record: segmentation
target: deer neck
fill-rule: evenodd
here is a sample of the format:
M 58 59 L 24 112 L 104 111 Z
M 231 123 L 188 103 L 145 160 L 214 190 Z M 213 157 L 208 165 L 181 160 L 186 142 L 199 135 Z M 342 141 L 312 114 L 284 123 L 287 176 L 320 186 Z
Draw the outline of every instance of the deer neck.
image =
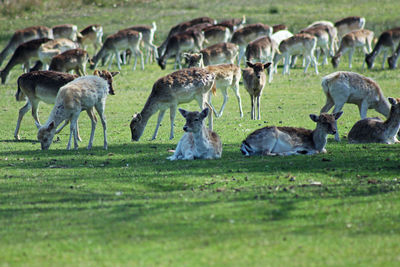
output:
M 317 126 L 317 127 L 312 133 L 312 137 L 315 149 L 319 151 L 322 151 L 324 148 L 327 142 L 327 133 L 321 129 Z
M 208 147 L 209 140 L 209 136 L 207 128 L 203 125 L 201 130 L 197 132 L 193 132 L 194 143 L 197 150 L 200 151 L 205 151 Z
M 56 104 L 51 112 L 51 113 L 47 122 L 46 121 L 46 125 L 48 125 L 53 121 L 54 121 L 55 127 L 53 128 L 57 128 L 64 120 L 69 119 L 65 111 L 65 109 L 64 105 L 57 103 Z
M 383 98 L 383 101 L 379 101 L 378 106 L 377 104 L 376 110 L 387 118 L 390 116 L 390 106 L 387 100 L 382 97 L 380 98 Z
M 396 111 L 392 108 L 387 119 L 384 123 L 386 131 L 390 135 L 396 135 L 400 128 L 400 115 L 398 114 L 394 114 Z

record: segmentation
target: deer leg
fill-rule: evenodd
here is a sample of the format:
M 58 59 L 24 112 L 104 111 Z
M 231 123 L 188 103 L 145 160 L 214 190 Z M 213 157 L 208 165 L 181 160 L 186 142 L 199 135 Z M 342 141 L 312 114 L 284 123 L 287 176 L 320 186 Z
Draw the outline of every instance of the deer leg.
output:
M 237 65 L 240 66 L 242 58 L 243 58 L 245 52 L 245 48 L 243 46 L 239 46 L 239 50 L 238 63 Z
M 20 140 L 19 131 L 21 123 L 22 120 L 24 116 L 28 111 L 31 107 L 31 105 L 29 101 L 27 101 L 25 105 L 19 110 L 19 113 L 16 128 L 14 134 L 14 136 L 16 140 Z
M 116 57 L 118 70 L 121 71 L 121 59 L 120 57 L 121 55 L 119 50 L 115 50 L 115 55 Z
M 174 122 L 176 115 L 176 113 L 177 105 L 174 105 L 170 107 L 170 125 L 171 123 L 170 128 L 170 139 L 171 141 L 174 137 Z
M 94 114 L 93 108 L 89 109 L 91 110 L 87 110 L 87 113 L 89 117 L 91 120 L 91 133 L 88 146 L 87 149 L 91 149 L 92 147 L 94 136 L 96 126 L 97 122 L 97 120 Z
M 386 59 L 388 54 L 387 50 L 385 50 L 383 55 L 382 68 L 383 70 L 384 68 Z
M 349 52 L 349 66 L 350 70 L 352 67 L 352 59 L 354 52 L 355 48 L 353 47 Z
M 252 95 L 250 95 L 251 103 L 251 120 L 254 120 L 255 118 L 255 113 L 254 115 L 255 111 L 255 108 L 254 103 L 255 105 L 254 100 L 254 96 Z
M 219 112 L 217 116 L 215 117 L 221 117 L 223 113 L 223 111 L 228 100 L 227 88 L 224 86 L 221 87 L 221 91 L 222 93 L 224 98 L 223 103 Z
M 359 110 L 361 119 L 365 119 L 367 117 L 368 103 L 366 100 L 363 100 L 359 106 Z
M 160 110 L 158 118 L 157 123 L 155 130 L 155 131 L 151 140 L 155 140 L 157 136 L 159 127 L 164 116 L 166 109 L 162 109 L 164 110 Z
M 239 84 L 240 83 L 236 82 L 232 89 L 233 89 L 234 92 L 238 102 L 240 114 L 240 117 L 243 117 L 243 113 L 242 108 L 241 99 L 239 89 Z
M 258 118 L 256 119 L 260 120 L 261 119 L 260 106 L 260 101 L 261 95 L 260 95 L 256 97 L 257 105 L 258 114 Z
M 99 115 L 102 123 L 103 129 L 104 142 L 104 146 L 103 146 L 106 151 L 108 149 L 107 134 L 107 127 L 106 118 L 104 113 L 105 107 L 105 103 L 103 100 L 102 102 L 98 102 L 95 106 L 95 108 Z M 92 111 L 92 116 L 94 116 L 94 114 Z
M 215 107 L 213 106 L 212 101 L 212 95 L 210 92 L 208 95 L 208 103 L 210 106 L 212 110 L 212 111 L 217 118 L 218 116 L 218 114 Z
M 334 113 L 336 113 L 342 110 L 343 107 L 345 102 L 340 103 L 342 104 L 336 104 L 335 102 L 335 106 L 333 112 Z M 340 140 L 339 133 L 337 125 L 337 121 L 335 121 L 336 132 L 335 136 L 335 140 L 339 142 Z
M 41 126 L 38 116 L 38 106 L 39 102 L 37 101 L 31 101 L 32 109 L 32 115 L 35 121 L 35 124 L 37 128 L 40 128 Z
M 320 113 L 325 113 L 329 111 L 334 105 L 334 102 L 332 98 L 328 95 L 326 95 L 326 104 L 324 105 L 320 111 Z

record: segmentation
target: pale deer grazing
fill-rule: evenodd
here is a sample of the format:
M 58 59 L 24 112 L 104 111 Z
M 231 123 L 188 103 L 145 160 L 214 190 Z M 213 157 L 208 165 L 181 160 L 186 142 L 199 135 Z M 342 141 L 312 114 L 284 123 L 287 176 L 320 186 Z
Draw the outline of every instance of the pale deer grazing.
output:
M 68 72 L 74 70 L 77 75 L 81 76 L 86 75 L 86 65 L 89 60 L 88 52 L 82 49 L 78 48 L 69 50 L 68 50 L 52 58 L 49 69 L 50 70 L 61 72 Z
M 78 48 L 78 44 L 66 38 L 60 38 L 58 39 L 54 39 L 42 44 L 39 48 L 38 50 L 38 54 L 39 60 L 43 63 L 43 67 L 46 71 L 49 67 L 49 65 L 53 57 L 62 53 L 68 50 Z
M 313 63 L 315 70 L 316 74 L 318 74 L 318 65 L 314 53 L 316 47 L 317 41 L 317 37 L 304 33 L 300 33 L 294 35 L 291 37 L 282 41 L 279 46 L 279 50 L 281 54 L 276 54 L 274 62 L 274 69 L 277 70 L 277 65 L 282 57 L 284 59 L 284 63 L 283 74 L 289 74 L 291 56 L 298 55 L 304 55 L 306 62 L 304 70 L 305 74 L 311 62 Z
M 356 30 L 346 34 L 342 37 L 338 51 L 335 54 L 332 58 L 332 64 L 335 69 L 339 66 L 340 59 L 345 53 L 349 53 L 349 68 L 352 68 L 352 58 L 356 48 L 361 47 L 366 55 L 367 54 L 370 53 L 372 49 L 371 45 L 374 37 L 374 33 L 372 31 L 364 29 Z M 364 68 L 365 60 L 362 67 Z
M 263 89 L 264 89 L 266 81 L 266 77 L 265 70 L 271 67 L 271 63 L 269 62 L 265 64 L 259 63 L 254 64 L 248 61 L 247 64 L 250 67 L 242 70 L 242 74 L 245 88 L 250 95 L 251 103 L 251 119 L 256 120 L 255 107 L 257 103 L 257 119 L 260 120 L 261 118 L 260 102 Z
M 53 38 L 53 34 L 51 29 L 47 27 L 43 26 L 34 26 L 30 27 L 18 30 L 14 33 L 6 47 L 4 48 L 0 54 L 0 66 L 1 66 L 3 62 L 10 54 L 14 53 L 14 52 L 20 44 L 36 39 L 47 38 L 51 39 Z
M 180 112 L 186 120 L 183 130 L 186 132 L 179 141 L 177 146 L 173 155 L 166 159 L 172 160 L 183 160 L 206 159 L 217 159 L 221 157 L 222 153 L 222 144 L 219 136 L 214 132 L 206 128 L 204 124 L 204 119 L 208 116 L 209 110 L 206 108 L 199 112 L 190 112 L 183 109 L 179 109 Z
M 333 113 L 337 113 L 342 109 L 345 103 L 350 103 L 355 104 L 359 107 L 360 116 L 362 119 L 366 118 L 368 109 L 374 109 L 386 117 L 389 116 L 390 107 L 388 102 L 384 96 L 382 91 L 378 84 L 373 80 L 357 73 L 352 72 L 338 71 L 330 74 L 322 78 L 322 88 L 326 98 L 326 104 L 321 108 L 321 113 L 329 111 L 334 105 Z M 338 131 L 335 135 L 335 140 L 340 141 L 339 134 Z
M 73 41 L 77 41 L 77 37 L 79 36 L 82 37 L 80 33 L 78 32 L 78 28 L 76 25 L 70 24 L 63 24 L 61 25 L 57 25 L 53 27 L 52 26 L 53 35 L 55 39 L 61 38 L 65 38 L 69 39 Z
M 245 53 L 245 50 L 248 43 L 262 36 L 271 36 L 273 30 L 271 26 L 260 23 L 255 23 L 257 24 L 251 24 L 247 25 L 240 29 L 235 32 L 234 33 L 232 37 L 231 42 L 237 44 L 239 47 L 239 51 L 238 64 L 240 67 L 240 63 Z
M 139 46 L 142 39 L 142 33 L 132 30 L 123 30 L 111 35 L 106 38 L 103 45 L 98 53 L 92 58 L 93 64 L 90 68 L 95 69 L 101 60 L 109 60 L 109 64 L 108 68 L 110 70 L 113 59 L 116 58 L 118 69 L 121 70 L 121 53 L 127 51 L 125 50 L 130 49 L 135 57 L 135 60 L 133 66 L 133 70 L 135 70 L 137 64 L 138 56 L 140 56 L 141 64 L 141 69 L 144 70 L 143 54 L 140 50 Z
M 377 42 L 374 47 L 373 51 L 365 56 L 365 62 L 366 62 L 369 69 L 373 68 L 375 59 L 383 49 L 384 52 L 382 64 L 382 69 L 384 69 L 385 62 L 387 57 L 389 53 L 393 54 L 394 53 L 397 46 L 399 45 L 400 41 L 400 27 L 398 27 L 383 32 L 379 37 Z
M 336 38 L 336 28 L 325 25 L 315 25 L 302 30 L 301 29 L 300 33 L 306 33 L 316 37 L 317 41 L 316 48 L 321 48 L 316 50 L 317 52 L 316 58 L 318 61 L 320 54 L 321 50 L 322 51 L 324 55 L 323 61 L 322 65 L 328 64 L 328 55 L 333 56 L 334 50 L 334 45 Z
M 312 130 L 302 128 L 269 126 L 259 129 L 252 133 L 242 142 L 241 151 L 245 156 L 261 155 L 274 156 L 279 156 L 298 155 L 305 154 L 310 155 L 320 153 L 327 153 L 325 148 L 327 141 L 327 134 L 335 134 L 337 131 L 336 122 L 344 112 L 340 112 L 331 114 L 323 113 L 319 115 L 310 114 L 310 119 L 317 123 L 316 128 Z
M 348 33 L 355 30 L 359 30 L 364 28 L 365 24 L 366 21 L 364 17 L 354 16 L 349 16 L 351 17 L 346 17 L 335 22 L 334 25 L 335 26 L 337 30 L 337 35 L 340 43 L 341 38 Z
M 204 29 L 203 28 L 203 33 L 205 38 L 205 42 L 210 46 L 221 43 L 225 43 L 229 41 L 231 37 L 231 33 L 228 27 L 222 26 L 211 26 Z
M 55 101 L 55 105 L 46 123 L 38 130 L 38 140 L 40 141 L 42 150 L 46 150 L 49 149 L 56 131 L 57 126 L 66 120 L 70 120 L 70 135 L 67 147 L 68 151 L 71 147 L 72 135 L 74 138 L 74 148 L 78 149 L 77 121 L 80 114 L 85 109 L 91 120 L 92 128 L 89 143 L 87 148 L 91 149 L 92 147 L 97 120 L 94 114 L 94 109 L 96 109 L 100 117 L 103 126 L 104 142 L 104 149 L 108 148 L 106 128 L 106 119 L 104 113 L 107 94 L 111 90 L 110 85 L 113 79 L 111 73 L 107 71 L 100 72 L 95 70 L 95 75 L 92 75 L 80 77 L 72 81 L 60 88 Z
M 77 40 L 80 46 L 85 50 L 86 50 L 88 45 L 93 45 L 94 49 L 95 54 L 96 53 L 98 48 L 102 47 L 102 42 L 103 30 L 102 26 L 98 24 L 93 24 L 86 27 L 82 30 L 81 30 L 79 35 L 77 36 Z
M 30 71 L 29 70 L 31 60 L 38 59 L 38 51 L 41 45 L 51 40 L 52 39 L 46 38 L 42 38 L 40 39 L 36 39 L 23 43 L 17 47 L 9 61 L 5 67 L 0 73 L 1 79 L 1 83 L 4 84 L 8 77 L 9 73 L 15 66 L 19 64 L 23 64 L 24 70 L 26 72 Z
M 276 53 L 280 54 L 277 43 L 267 36 L 263 36 L 258 38 L 247 45 L 246 52 L 246 60 L 253 63 L 260 62 L 273 62 Z M 269 77 L 268 82 L 271 83 L 273 79 L 273 67 L 268 68 L 269 73 Z
M 166 67 L 166 62 L 171 56 L 175 55 L 174 70 L 178 66 L 180 70 L 182 68 L 181 63 L 181 56 L 182 52 L 189 51 L 189 50 L 194 51 L 200 51 L 202 48 L 204 40 L 204 34 L 200 31 L 193 30 L 191 31 L 187 31 L 173 35 L 168 40 L 165 51 L 158 60 L 158 64 L 163 71 Z
M 150 117 L 158 111 L 160 110 L 155 131 L 152 140 L 156 138 L 160 124 L 167 109 L 170 109 L 170 118 L 171 124 L 170 139 L 174 138 L 174 123 L 177 106 L 180 104 L 187 103 L 193 100 L 197 101 L 201 109 L 205 108 L 209 95 L 210 89 L 216 90 L 213 86 L 215 81 L 215 75 L 204 69 L 198 68 L 191 68 L 187 69 L 179 70 L 161 78 L 156 81 L 153 86 L 152 91 L 140 113 L 134 115 L 130 125 L 132 137 L 132 141 L 139 141 Z M 210 111 L 209 116 L 209 128 L 212 129 L 212 114 Z
M 153 43 L 154 39 L 154 35 L 157 28 L 156 23 L 154 22 L 153 21 L 151 26 L 145 25 L 139 25 L 133 26 L 123 30 L 121 31 L 128 30 L 133 30 L 142 33 L 142 41 L 146 50 L 146 64 L 148 63 L 150 58 L 153 53 L 155 57 L 155 59 L 159 57 L 158 55 L 157 48 Z
M 400 127 L 400 99 L 388 98 L 389 101 L 392 106 L 388 117 L 385 122 L 378 118 L 366 118 L 359 121 L 353 126 L 348 135 L 349 143 L 379 143 L 392 144 L 399 143 L 397 137 Z

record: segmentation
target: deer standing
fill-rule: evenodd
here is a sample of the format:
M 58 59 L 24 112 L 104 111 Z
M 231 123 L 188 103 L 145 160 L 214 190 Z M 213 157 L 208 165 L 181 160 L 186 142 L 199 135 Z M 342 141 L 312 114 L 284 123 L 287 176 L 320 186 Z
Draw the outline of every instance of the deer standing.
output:
M 53 57 L 50 64 L 49 69 L 50 70 L 61 72 L 68 72 L 74 70 L 77 75 L 81 76 L 86 75 L 86 65 L 89 60 L 89 56 L 87 52 L 82 49 L 79 48 L 75 49 L 68 50 L 58 55 Z
M 379 38 L 372 52 L 371 53 L 366 55 L 365 58 L 365 62 L 366 62 L 369 69 L 373 68 L 375 59 L 379 54 L 382 50 L 384 51 L 382 65 L 382 69 L 384 69 L 385 62 L 387 57 L 389 53 L 393 54 L 394 53 L 397 46 L 399 45 L 400 41 L 400 27 L 398 27 L 383 32 L 379 37 Z
M 102 47 L 102 42 L 103 30 L 102 26 L 98 24 L 93 24 L 86 27 L 82 30 L 80 31 L 80 35 L 77 36 L 77 40 L 80 46 L 85 50 L 86 50 L 89 44 L 94 46 L 94 52 L 96 53 L 98 48 Z

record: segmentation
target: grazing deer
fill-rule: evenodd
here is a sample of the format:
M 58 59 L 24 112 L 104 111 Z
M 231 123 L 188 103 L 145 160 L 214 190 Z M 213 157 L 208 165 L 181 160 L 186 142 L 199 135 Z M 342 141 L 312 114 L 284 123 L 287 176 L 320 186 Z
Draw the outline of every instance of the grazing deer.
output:
M 4 84 L 8 77 L 9 73 L 13 67 L 19 64 L 23 64 L 25 72 L 29 72 L 30 60 L 38 58 L 38 51 L 41 45 L 51 40 L 52 39 L 46 38 L 37 39 L 33 40 L 23 43 L 17 47 L 13 54 L 11 58 L 5 67 L 0 73 L 1 79 L 1 83 Z
M 68 72 L 74 70 L 77 75 L 81 76 L 86 75 L 86 64 L 89 60 L 88 52 L 82 49 L 78 48 L 74 49 L 68 50 L 52 58 L 49 69 L 50 70 L 61 72 Z
M 386 117 L 390 116 L 389 115 L 390 108 L 389 104 L 385 98 L 381 89 L 377 83 L 373 80 L 357 73 L 352 72 L 339 71 L 330 74 L 322 78 L 322 88 L 326 96 L 326 104 L 321 108 L 321 113 L 329 111 L 334 105 L 333 113 L 337 113 L 342 109 L 345 103 L 350 103 L 355 104 L 359 107 L 360 116 L 362 119 L 366 118 L 368 108 L 369 109 L 374 109 Z M 335 140 L 340 141 L 339 134 L 338 131 L 335 135 Z
M 253 63 L 258 62 L 273 62 L 276 53 L 280 54 L 277 43 L 267 36 L 263 36 L 258 38 L 247 45 L 246 52 L 246 60 Z M 269 77 L 268 82 L 271 83 L 273 79 L 273 68 L 268 68 L 269 73 Z
M 238 65 L 240 65 L 240 63 L 245 53 L 245 50 L 248 43 L 256 39 L 261 36 L 268 35 L 266 36 L 271 36 L 273 31 L 272 27 L 269 26 L 264 24 L 258 23 L 254 24 L 251 24 L 247 25 L 240 29 L 235 32 L 234 33 L 232 37 L 231 42 L 236 44 L 239 46 L 239 50 Z
M 381 119 L 377 118 L 366 118 L 359 121 L 353 126 L 348 135 L 349 143 L 384 143 L 389 144 L 400 143 L 396 136 L 399 131 L 400 127 L 400 99 L 388 98 L 389 101 L 392 106 L 388 117 L 386 121 L 382 121 Z
M 355 30 L 363 29 L 366 21 L 364 17 L 354 16 L 350 16 L 337 21 L 334 24 L 337 30 L 337 35 L 340 43 L 341 38 L 348 33 Z
M 396 48 L 400 43 L 400 27 L 398 27 L 383 32 L 379 37 L 379 38 L 372 52 L 371 53 L 366 55 L 365 58 L 365 62 L 366 62 L 369 69 L 373 68 L 375 59 L 377 55 L 382 51 L 380 50 L 384 50 L 384 52 L 382 64 L 382 69 L 384 69 L 385 62 L 389 52 L 393 54 L 394 53 Z
M 220 44 L 213 45 L 199 51 L 199 53 L 192 53 L 194 54 L 184 53 L 184 57 L 189 68 L 194 66 L 201 67 L 226 63 L 230 63 L 233 64 L 238 54 L 238 46 L 232 43 L 218 43 Z
M 211 26 L 204 29 L 203 28 L 203 32 L 205 39 L 205 41 L 209 46 L 221 43 L 225 43 L 228 42 L 231 37 L 231 33 L 228 27 L 222 26 Z
M 152 140 L 156 138 L 160 124 L 167 109 L 170 108 L 170 116 L 171 124 L 170 139 L 174 138 L 174 123 L 177 106 L 183 103 L 187 103 L 193 100 L 196 100 L 201 108 L 205 108 L 209 96 L 209 92 L 212 88 L 215 93 L 215 88 L 213 87 L 215 79 L 215 75 L 204 69 L 198 68 L 191 68 L 187 69 L 179 70 L 159 79 L 154 83 L 151 94 L 148 98 L 144 107 L 140 113 L 134 115 L 130 125 L 132 137 L 132 141 L 138 141 L 142 135 L 145 128 L 150 117 L 158 111 L 160 110 L 155 131 Z M 212 115 L 210 112 L 209 117 L 209 128 L 212 129 Z
M 77 26 L 72 24 L 61 24 L 63 25 L 59 25 L 52 27 L 53 35 L 55 39 L 61 38 L 65 38 L 69 39 L 73 41 L 77 41 L 77 37 L 79 36 L 82 37 L 78 30 Z
M 334 47 L 334 43 L 336 38 L 336 31 L 334 27 L 330 27 L 326 25 L 317 25 L 301 30 L 300 33 L 306 33 L 316 37 L 317 38 L 317 42 L 316 47 L 319 47 L 320 49 L 317 49 L 317 61 L 319 58 L 321 49 L 324 55 L 323 63 L 323 65 L 328 64 L 328 54 L 332 56 L 333 56 Z
M 34 71 L 21 75 L 17 80 L 18 88 L 15 96 L 17 101 L 22 101 L 27 98 L 26 104 L 20 109 L 16 128 L 14 134 L 15 139 L 20 140 L 19 131 L 22 119 L 31 107 L 32 109 L 32 115 L 38 128 L 41 127 L 38 115 L 38 104 L 42 101 L 48 104 L 54 104 L 59 88 L 78 77 L 75 75 L 51 71 Z M 66 123 L 55 133 L 58 133 L 67 123 Z
M 89 44 L 94 46 L 95 53 L 96 53 L 98 48 L 102 47 L 102 42 L 103 30 L 102 26 L 98 24 L 92 24 L 80 31 L 80 35 L 77 36 L 77 40 L 80 46 L 85 50 L 86 50 Z
M 303 73 L 306 73 L 309 66 L 310 62 L 313 62 L 315 69 L 316 74 L 318 74 L 318 69 L 316 59 L 314 53 L 316 47 L 317 41 L 317 37 L 310 35 L 306 33 L 299 33 L 301 34 L 296 34 L 289 38 L 282 41 L 279 46 L 279 50 L 282 54 L 276 54 L 274 64 L 275 64 L 274 69 L 277 69 L 277 65 L 281 58 L 284 58 L 284 63 L 283 74 L 289 74 L 290 64 L 290 59 L 292 55 L 297 55 L 301 54 L 306 60 L 305 68 Z
M 54 39 L 42 44 L 39 48 L 38 50 L 38 54 L 39 60 L 43 63 L 45 71 L 46 70 L 47 70 L 51 61 L 53 57 L 62 53 L 68 50 L 78 48 L 78 44 L 74 42 L 69 39 L 64 38 L 60 38 L 58 39 Z
M 196 18 L 189 21 L 182 22 L 178 24 L 171 28 L 166 39 L 157 49 L 158 51 L 158 55 L 163 55 L 165 52 L 168 43 L 170 38 L 174 35 L 185 31 L 189 28 L 197 24 L 207 23 L 214 24 L 217 22 L 213 19 L 208 17 L 198 17 L 200 18 Z
M 172 56 L 175 55 L 174 70 L 178 66 L 180 70 L 182 68 L 181 63 L 181 53 L 185 51 L 194 50 L 201 51 L 204 40 L 204 34 L 200 31 L 186 31 L 184 32 L 175 34 L 169 38 L 165 51 L 159 59 L 158 57 L 158 64 L 163 70 L 165 69 L 167 60 Z
M 179 111 L 186 120 L 183 130 L 186 132 L 179 141 L 177 146 L 173 155 L 166 159 L 172 160 L 182 160 L 205 159 L 217 159 L 221 157 L 222 153 L 222 144 L 219 136 L 214 132 L 206 128 L 203 122 L 208 115 L 209 111 L 207 107 L 201 112 L 190 112 L 180 108 Z
M 270 68 L 271 62 L 265 64 L 259 63 L 252 64 L 252 63 L 248 61 L 247 64 L 250 67 L 242 70 L 242 74 L 245 88 L 249 94 L 251 99 L 251 119 L 255 121 L 255 106 L 257 101 L 257 110 L 258 114 L 257 119 L 259 120 L 261 119 L 260 102 L 262 92 L 265 86 L 266 80 L 266 75 L 264 71 L 269 68 Z
M 336 122 L 344 112 L 340 112 L 331 114 L 323 113 L 319 115 L 310 114 L 310 119 L 317 123 L 316 128 L 312 130 L 302 128 L 290 127 L 284 127 L 270 126 L 259 129 L 252 133 L 242 142 L 241 151 L 245 156 L 260 155 L 264 155 L 273 156 L 277 155 L 282 156 L 306 154 L 310 155 L 318 153 L 327 153 L 325 148 L 327 141 L 327 134 L 335 134 L 337 131 Z
M 152 22 L 152 26 L 144 25 L 139 25 L 133 26 L 123 30 L 121 31 L 128 30 L 133 30 L 142 33 L 142 41 L 146 49 L 146 65 L 149 61 L 149 57 L 151 61 L 153 60 L 150 58 L 151 54 L 154 54 L 155 58 L 156 58 L 160 57 L 158 56 L 157 47 L 153 44 L 155 31 L 156 31 L 157 27 L 155 22 Z
M 240 29 L 246 22 L 246 18 L 244 14 L 243 17 L 240 19 L 235 18 L 231 19 L 227 19 L 219 22 L 220 23 L 218 23 L 214 25 L 227 27 L 231 30 L 230 31 L 232 35 L 237 29 Z
M 397 66 L 398 56 L 399 58 L 400 52 L 400 42 L 393 54 L 388 59 L 388 64 L 390 69 L 395 69 Z
M 352 57 L 356 48 L 358 47 L 362 47 L 365 54 L 370 53 L 372 49 L 371 44 L 375 34 L 371 31 L 363 29 L 360 30 L 356 30 L 346 34 L 342 37 L 338 51 L 335 54 L 332 58 L 332 64 L 334 68 L 338 68 L 337 67 L 340 61 L 341 56 L 348 52 L 349 54 L 349 68 L 352 68 Z M 365 60 L 362 67 L 364 68 Z
M 112 74 L 107 71 L 100 72 L 95 70 L 95 75 L 92 75 L 80 77 L 72 81 L 60 88 L 56 98 L 55 105 L 46 123 L 38 130 L 38 140 L 40 141 L 42 150 L 46 150 L 50 147 L 58 125 L 65 120 L 70 120 L 70 135 L 67 147 L 68 151 L 71 147 L 71 140 L 74 135 L 74 148 L 78 150 L 77 127 L 77 121 L 80 114 L 83 110 L 86 110 L 92 122 L 92 128 L 89 143 L 87 148 L 91 149 L 92 147 L 97 120 L 94 114 L 94 109 L 96 109 L 100 117 L 103 126 L 104 142 L 104 149 L 108 148 L 106 129 L 106 119 L 104 114 L 106 98 L 108 93 L 111 89 L 110 84 L 112 84 Z
M 7 56 L 13 53 L 17 48 L 20 44 L 36 39 L 44 38 L 48 38 L 52 39 L 53 35 L 52 30 L 47 27 L 43 26 L 33 26 L 31 27 L 30 27 L 18 30 L 14 33 L 6 47 L 4 48 L 0 54 L 0 67 Z
M 90 68 L 95 69 L 100 61 L 104 59 L 109 59 L 109 64 L 108 69 L 110 69 L 114 57 L 116 58 L 117 62 L 118 69 L 121 70 L 121 53 L 129 49 L 130 49 L 135 56 L 135 62 L 134 60 L 133 70 L 137 69 L 136 68 L 137 62 L 137 57 L 140 56 L 141 62 L 141 69 L 144 70 L 143 54 L 140 50 L 139 46 L 142 39 L 142 33 L 136 31 L 130 30 L 124 30 L 116 33 L 107 37 L 103 45 L 98 53 L 92 58 L 93 64 Z

